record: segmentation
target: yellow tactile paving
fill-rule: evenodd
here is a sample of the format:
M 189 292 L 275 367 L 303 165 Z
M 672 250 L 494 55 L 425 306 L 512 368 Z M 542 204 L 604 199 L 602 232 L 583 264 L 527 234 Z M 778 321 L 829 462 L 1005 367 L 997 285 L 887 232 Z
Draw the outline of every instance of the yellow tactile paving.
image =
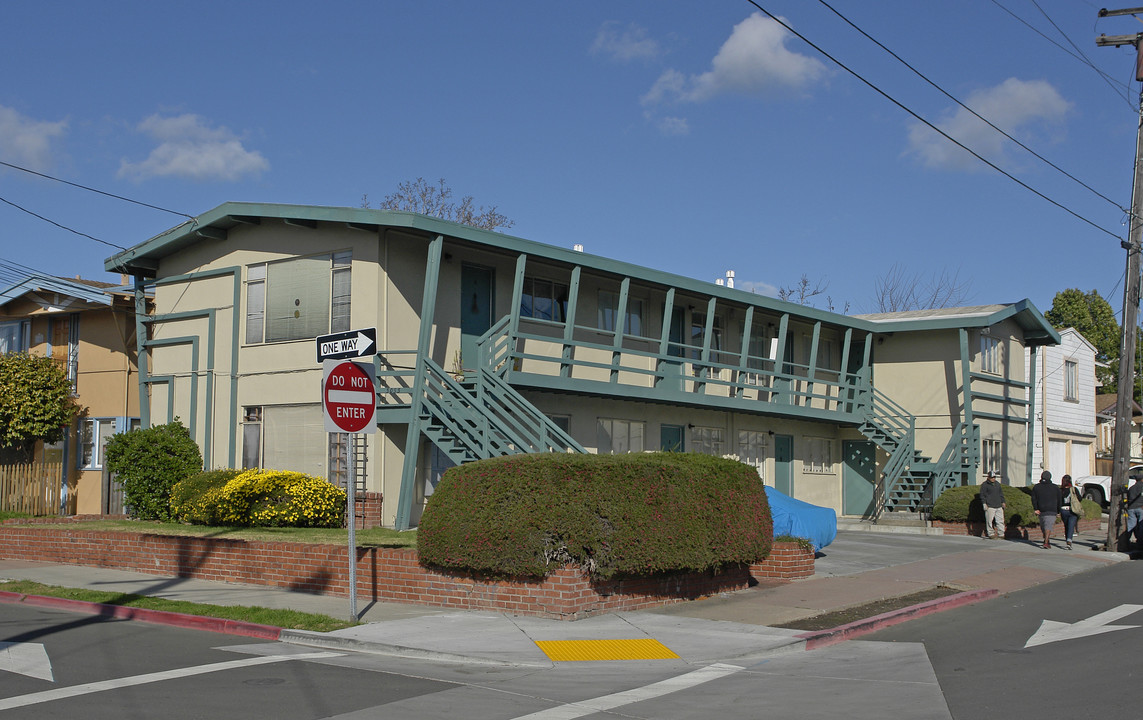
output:
M 575 640 L 545 641 L 535 641 L 536 645 L 553 661 L 592 661 L 678 659 L 680 657 L 656 640 L 648 638 L 638 639 Z

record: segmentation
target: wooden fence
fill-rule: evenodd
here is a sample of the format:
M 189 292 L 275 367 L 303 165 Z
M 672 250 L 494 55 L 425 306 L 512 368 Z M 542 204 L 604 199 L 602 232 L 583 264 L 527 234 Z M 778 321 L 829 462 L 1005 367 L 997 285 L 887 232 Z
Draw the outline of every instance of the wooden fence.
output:
M 46 515 L 59 515 L 61 505 L 62 473 L 62 462 L 7 465 L 0 465 L 0 511 L 21 512 L 39 516 Z

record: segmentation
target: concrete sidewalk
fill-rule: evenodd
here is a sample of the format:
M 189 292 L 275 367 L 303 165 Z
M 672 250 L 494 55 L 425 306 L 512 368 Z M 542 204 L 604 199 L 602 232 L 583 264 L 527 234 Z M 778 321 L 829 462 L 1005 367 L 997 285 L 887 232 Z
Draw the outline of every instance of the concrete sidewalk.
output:
M 1021 589 L 1130 558 L 1123 554 L 1091 551 L 1104 537 L 1078 534 L 1072 551 L 1065 550 L 1061 540 L 1049 551 L 1030 541 L 991 541 L 967 537 L 845 531 L 818 558 L 814 577 L 787 584 L 764 583 L 746 590 L 644 612 L 612 614 L 571 622 L 507 615 L 493 612 L 460 612 L 404 603 L 357 601 L 361 625 L 330 633 L 282 632 L 281 641 L 444 661 L 545 666 L 553 662 L 537 642 L 595 640 L 654 640 L 690 663 L 754 658 L 813 646 L 814 635 L 772 626 L 791 621 L 945 585 L 970 593 L 927 603 L 926 612 Z M 263 587 L 154 576 L 117 570 L 0 560 L 0 578 L 32 580 L 46 584 L 144 595 L 218 605 L 245 605 L 290 609 L 342 618 L 349 616 L 349 600 Z

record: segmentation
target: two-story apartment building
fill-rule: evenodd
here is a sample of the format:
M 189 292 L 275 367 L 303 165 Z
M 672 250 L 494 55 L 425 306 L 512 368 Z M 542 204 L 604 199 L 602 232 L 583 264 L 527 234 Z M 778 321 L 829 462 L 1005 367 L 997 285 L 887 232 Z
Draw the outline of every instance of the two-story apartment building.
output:
M 60 443 L 36 448 L 37 460 L 61 464 L 63 513 L 99 514 L 122 509 L 113 505 L 119 491 L 111 487 L 103 466 L 103 448 L 111 435 L 137 426 L 139 419 L 139 385 L 136 366 L 136 330 L 134 289 L 127 286 L 77 278 L 67 279 L 34 273 L 0 293 L 0 352 L 28 352 L 57 359 L 68 373 L 81 414 Z
M 416 524 L 424 499 L 445 467 L 482 457 L 536 451 L 616 453 L 663 449 L 733 455 L 755 467 L 766 483 L 800 499 L 856 516 L 923 507 L 943 486 L 977 481 L 983 436 L 998 439 L 997 451 L 1013 477 L 1027 475 L 1028 398 L 1023 349 L 1058 343 L 1059 337 L 1029 301 L 932 316 L 850 317 L 584 253 L 408 213 L 354 208 L 228 203 L 108 259 L 106 269 L 133 275 L 138 294 L 154 291 L 155 315 L 138 318 L 144 423 L 179 417 L 188 424 L 210 467 L 268 466 L 301 470 L 347 483 L 346 468 L 356 467 L 367 489 L 384 493 L 384 523 L 402 528 Z M 377 328 L 378 433 L 354 438 L 324 431 L 315 336 L 355 328 Z

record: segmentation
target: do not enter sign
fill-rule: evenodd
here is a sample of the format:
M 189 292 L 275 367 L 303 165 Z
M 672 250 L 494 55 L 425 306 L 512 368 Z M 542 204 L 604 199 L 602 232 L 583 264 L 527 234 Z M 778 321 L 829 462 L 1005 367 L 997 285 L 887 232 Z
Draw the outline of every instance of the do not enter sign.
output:
M 376 433 L 376 426 L 374 420 L 376 403 L 375 396 L 375 375 L 374 366 L 347 361 L 325 360 L 323 364 L 322 400 L 325 416 L 325 428 L 327 432 Z

